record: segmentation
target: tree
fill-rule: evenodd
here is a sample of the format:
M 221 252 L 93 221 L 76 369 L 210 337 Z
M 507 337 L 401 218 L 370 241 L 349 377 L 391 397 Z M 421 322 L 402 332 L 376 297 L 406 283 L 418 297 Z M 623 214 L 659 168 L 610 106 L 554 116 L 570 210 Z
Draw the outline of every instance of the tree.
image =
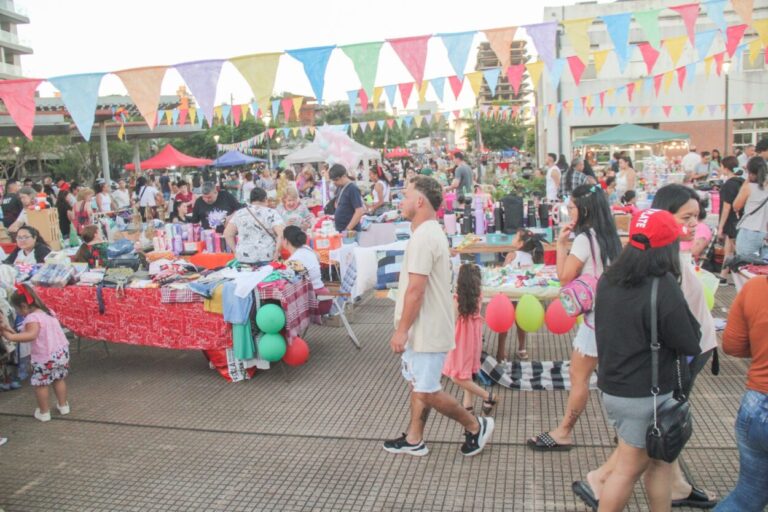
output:
M 488 149 L 496 151 L 512 147 L 523 148 L 524 146 L 526 135 L 530 128 L 517 120 L 509 121 L 490 119 L 480 119 L 479 122 L 483 145 Z M 465 138 L 468 142 L 472 142 L 474 147 L 477 145 L 476 134 L 476 129 L 474 126 L 466 130 Z

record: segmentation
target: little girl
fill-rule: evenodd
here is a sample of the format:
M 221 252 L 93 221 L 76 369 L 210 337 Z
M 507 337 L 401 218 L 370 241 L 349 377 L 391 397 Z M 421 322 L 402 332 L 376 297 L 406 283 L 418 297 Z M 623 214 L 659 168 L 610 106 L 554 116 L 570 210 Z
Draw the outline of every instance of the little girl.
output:
M 541 241 L 541 237 L 528 230 L 523 229 L 519 229 L 511 244 L 516 249 L 512 252 L 508 253 L 505 259 L 504 266 L 509 266 L 515 269 L 525 268 L 537 264 L 543 263 L 544 251 L 543 245 Z M 517 356 L 519 360 L 528 360 L 528 354 L 526 348 L 526 332 L 518 327 L 517 332 L 518 345 Z M 497 360 L 503 364 L 506 363 L 507 358 L 506 351 L 506 344 L 507 332 L 499 333 L 497 348 Z
M 453 382 L 463 389 L 463 405 L 468 411 L 473 412 L 473 396 L 477 396 L 483 399 L 482 411 L 484 415 L 490 414 L 497 402 L 492 392 L 488 392 L 473 382 L 472 376 L 480 370 L 481 362 L 483 318 L 479 315 L 482 301 L 481 284 L 481 275 L 479 267 L 473 264 L 463 264 L 460 268 L 457 280 L 455 302 L 458 312 L 455 330 L 455 348 L 448 353 L 443 368 L 443 375 L 451 378 Z
M 52 385 L 57 399 L 57 409 L 61 415 L 69 414 L 70 408 L 67 399 L 66 379 L 69 368 L 69 346 L 68 341 L 59 323 L 50 311 L 43 304 L 31 288 L 23 284 L 17 284 L 15 292 L 11 295 L 10 302 L 18 314 L 24 317 L 22 332 L 17 333 L 6 324 L 1 327 L 2 336 L 11 341 L 24 343 L 32 342 L 31 362 L 32 366 L 31 383 L 34 387 L 38 406 L 34 413 L 34 417 L 43 422 L 51 421 L 48 386 Z

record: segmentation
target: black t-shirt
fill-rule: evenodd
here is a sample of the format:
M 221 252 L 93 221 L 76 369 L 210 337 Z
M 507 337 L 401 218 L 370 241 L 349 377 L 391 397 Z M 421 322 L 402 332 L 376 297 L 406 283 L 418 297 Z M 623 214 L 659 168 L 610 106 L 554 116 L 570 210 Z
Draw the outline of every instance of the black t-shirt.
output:
M 170 179 L 168 176 L 164 175 L 159 178 L 159 182 L 161 186 L 161 191 L 164 193 L 169 193 L 171 192 L 170 183 Z
M 720 212 L 722 215 L 723 204 L 728 202 L 731 206 L 725 227 L 727 231 L 730 227 L 734 229 L 738 221 L 737 216 L 737 212 L 733 210 L 733 203 L 738 194 L 743 183 L 744 179 L 740 177 L 731 177 L 724 183 L 720 189 Z M 738 213 L 740 217 L 743 213 L 743 208 Z
M 598 388 L 605 393 L 616 396 L 637 398 L 651 396 L 651 354 L 650 305 L 652 278 L 647 278 L 639 287 L 625 288 L 611 283 L 605 276 L 599 280 L 595 302 L 595 321 L 598 358 Z M 658 337 L 661 348 L 659 352 L 659 378 L 660 394 L 668 393 L 675 389 L 675 364 L 676 352 L 682 355 L 697 355 L 701 351 L 699 341 L 701 334 L 699 324 L 690 312 L 680 286 L 671 273 L 660 278 L 657 300 Z
M 337 231 L 341 232 L 345 230 L 349 224 L 357 208 L 363 207 L 363 200 L 360 191 L 354 182 L 350 182 L 343 189 L 339 189 L 339 195 L 334 216 L 335 227 Z M 360 223 L 358 222 L 355 230 L 360 230 Z
M 17 194 L 6 194 L 2 199 L 0 206 L 2 208 L 3 218 L 3 223 L 6 228 L 10 227 L 18 218 L 23 208 L 22 202 Z
M 201 223 L 204 229 L 215 229 L 219 232 L 223 232 L 225 222 L 227 217 L 243 206 L 227 191 L 219 191 L 215 202 L 211 204 L 206 203 L 201 196 L 195 202 L 192 214 L 192 223 Z

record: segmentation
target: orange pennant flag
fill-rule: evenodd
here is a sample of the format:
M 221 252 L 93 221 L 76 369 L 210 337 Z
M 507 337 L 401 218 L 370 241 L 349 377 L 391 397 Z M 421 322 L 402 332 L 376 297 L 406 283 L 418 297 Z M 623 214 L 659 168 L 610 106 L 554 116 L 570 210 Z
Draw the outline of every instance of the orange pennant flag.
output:
M 511 65 L 510 59 L 511 55 L 511 47 L 517 28 L 515 27 L 507 27 L 487 30 L 483 31 L 490 45 L 500 62 L 500 66 L 503 71 Z
M 154 128 L 157 116 L 157 112 L 161 91 L 161 87 L 165 74 L 167 68 L 163 66 L 151 67 L 122 70 L 114 73 L 120 78 L 126 88 L 128 94 L 136 105 L 139 111 L 150 129 Z
M 732 0 L 733 10 L 738 14 L 745 24 L 750 25 L 752 24 L 753 8 L 753 0 Z

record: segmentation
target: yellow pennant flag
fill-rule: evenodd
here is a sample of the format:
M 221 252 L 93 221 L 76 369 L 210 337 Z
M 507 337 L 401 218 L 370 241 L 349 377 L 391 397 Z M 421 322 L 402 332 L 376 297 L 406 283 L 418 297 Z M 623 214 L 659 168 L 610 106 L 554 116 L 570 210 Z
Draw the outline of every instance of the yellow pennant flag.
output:
M 293 127 L 291 130 L 294 138 L 298 136 L 299 128 L 297 127 Z
M 757 33 L 760 41 L 763 47 L 768 46 L 768 18 L 763 18 L 765 19 L 753 20 L 752 26 Z
M 610 88 L 606 90 L 606 96 L 610 98 L 611 96 L 612 98 L 615 92 L 615 88 Z
M 299 96 L 292 98 L 293 108 L 296 118 L 299 119 L 299 114 L 303 103 L 304 97 L 300 96 Z
M 749 52 L 749 60 L 751 65 L 754 65 L 757 58 L 760 54 L 763 45 L 760 39 L 754 39 L 748 44 Z M 757 21 L 762 21 L 761 19 Z
M 419 89 L 418 94 L 418 99 L 419 103 L 424 103 L 427 90 L 429 84 L 429 80 L 424 80 L 426 81 L 423 81 Z
M 663 89 L 665 93 L 668 93 L 671 85 L 673 82 L 675 72 L 670 71 L 663 74 L 662 85 Z
M 624 106 L 619 106 L 617 109 L 617 111 L 619 115 L 623 115 L 625 113 L 626 109 L 626 107 Z
M 544 65 L 544 61 L 538 60 L 531 63 L 526 64 L 526 68 L 534 90 L 537 88 L 537 85 L 541 76 Z
M 689 39 L 687 35 L 681 36 L 664 40 L 664 44 L 671 59 L 673 67 L 675 67 L 680 58 L 685 47 L 686 43 Z
M 117 136 L 118 136 L 119 140 L 123 140 L 126 132 L 124 123 L 121 123 Z
M 250 108 L 248 104 L 244 104 L 242 105 L 241 106 L 241 120 L 244 121 L 247 119 Z
M 562 22 L 566 36 L 578 57 L 585 63 L 589 62 L 590 46 L 590 42 L 588 30 L 595 18 L 581 18 L 583 19 L 565 20 Z
M 704 59 L 705 67 L 705 74 L 707 78 L 710 76 L 712 64 L 714 59 L 713 55 Z
M 380 103 L 380 99 L 383 91 L 383 87 L 374 87 L 373 92 L 373 107 L 374 109 L 378 108 L 378 107 Z
M 220 121 L 222 118 L 222 110 L 221 106 L 218 106 L 214 108 L 214 117 L 215 119 Z
M 706 106 L 704 105 L 698 105 L 696 108 L 696 113 L 699 115 L 703 114 L 706 108 Z
M 592 95 L 588 95 L 587 97 L 586 95 L 585 107 L 591 107 L 592 105 Z
M 263 107 L 270 104 L 270 98 L 272 94 L 276 75 L 281 53 L 267 53 L 242 56 L 228 59 L 239 71 L 251 88 L 256 102 Z
M 190 120 L 190 124 L 195 124 L 196 118 L 196 108 L 190 108 L 188 114 Z
M 476 72 L 468 73 L 465 75 L 470 84 L 472 90 L 476 98 L 479 94 L 482 86 L 483 76 L 483 71 L 474 71 Z
M 596 74 L 599 74 L 601 70 L 607 59 L 608 54 L 613 50 L 607 49 L 601 50 L 593 52 L 592 55 L 594 61 L 594 65 Z
M 166 110 L 165 113 L 166 123 L 167 125 L 171 125 L 173 122 L 173 114 L 171 110 Z

